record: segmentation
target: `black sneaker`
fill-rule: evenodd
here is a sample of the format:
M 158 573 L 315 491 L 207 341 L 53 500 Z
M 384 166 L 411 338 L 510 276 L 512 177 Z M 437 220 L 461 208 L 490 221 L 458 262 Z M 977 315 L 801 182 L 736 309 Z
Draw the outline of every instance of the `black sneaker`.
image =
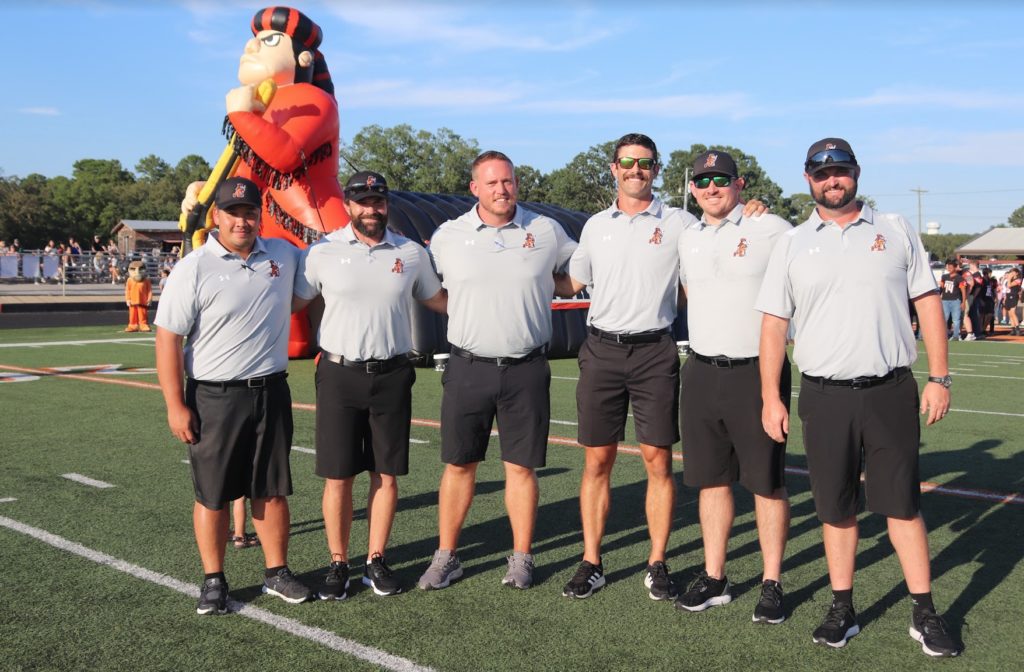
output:
M 813 633 L 812 638 L 815 643 L 826 645 L 833 648 L 841 648 L 846 645 L 847 641 L 861 631 L 856 621 L 855 611 L 851 605 L 837 603 L 833 603 L 828 612 L 822 624 Z
M 288 567 L 283 567 L 273 576 L 265 579 L 262 589 L 263 593 L 276 596 L 291 604 L 298 604 L 309 600 L 312 596 L 312 591 L 296 578 Z
M 687 591 L 674 601 L 677 608 L 693 612 L 700 612 L 710 607 L 728 604 L 732 600 L 728 578 L 716 579 L 709 576 L 703 569 L 688 587 Z
M 645 573 L 644 584 L 648 589 L 650 599 L 655 600 L 663 600 L 675 597 L 676 593 L 676 588 L 669 575 L 669 570 L 665 562 L 661 561 L 657 561 L 648 566 Z
M 227 613 L 228 584 L 225 580 L 218 577 L 214 577 L 205 580 L 201 588 L 200 595 L 196 610 L 197 614 L 202 615 L 219 615 Z
M 923 610 L 919 612 L 915 610 L 909 630 L 910 637 L 921 643 L 923 652 L 929 656 L 938 657 L 956 657 L 963 651 L 963 644 L 956 639 L 949 631 L 942 617 L 931 611 Z
M 387 565 L 384 556 L 376 552 L 365 566 L 362 582 L 365 586 L 370 586 L 375 594 L 381 596 L 388 596 L 397 594 L 402 592 L 402 588 L 396 577 L 394 577 L 393 572 Z
M 779 624 L 785 620 L 785 613 L 782 605 L 783 591 L 780 583 L 773 580 L 765 580 L 762 584 L 760 602 L 756 605 L 752 619 L 754 623 Z
M 332 561 L 329 567 L 324 581 L 323 588 L 319 591 L 318 596 L 320 600 L 343 600 L 347 598 L 347 591 L 349 587 L 349 566 L 347 562 L 339 561 Z
M 586 561 L 582 561 L 572 578 L 565 586 L 563 590 L 563 596 L 578 599 L 586 598 L 605 585 L 605 581 L 602 564 L 595 565 Z

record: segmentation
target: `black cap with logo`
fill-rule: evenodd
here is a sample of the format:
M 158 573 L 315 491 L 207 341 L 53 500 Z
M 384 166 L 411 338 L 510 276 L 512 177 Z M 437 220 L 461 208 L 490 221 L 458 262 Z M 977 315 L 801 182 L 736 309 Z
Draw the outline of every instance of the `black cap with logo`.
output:
M 858 165 L 855 155 L 850 145 L 846 140 L 839 138 L 824 138 L 811 145 L 808 149 L 805 164 L 806 173 L 812 174 L 823 169 L 833 167 L 842 167 L 853 168 Z
M 217 208 L 224 209 L 240 204 L 252 206 L 258 209 L 262 207 L 260 190 L 258 186 L 247 178 L 233 177 L 225 180 L 217 189 L 214 202 Z
M 343 191 L 346 200 L 359 201 L 367 198 L 380 197 L 386 198 L 388 193 L 388 186 L 384 177 L 378 173 L 370 171 L 360 171 L 348 179 Z

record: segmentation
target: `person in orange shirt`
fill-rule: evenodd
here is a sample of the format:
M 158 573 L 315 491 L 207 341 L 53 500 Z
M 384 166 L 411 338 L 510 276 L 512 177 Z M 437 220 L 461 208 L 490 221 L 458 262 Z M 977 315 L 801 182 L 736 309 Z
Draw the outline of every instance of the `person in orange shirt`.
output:
M 144 263 L 140 261 L 134 261 L 129 264 L 128 271 L 128 278 L 125 284 L 125 300 L 129 310 L 129 324 L 124 332 L 151 332 L 148 322 L 148 310 L 152 297 L 152 283 L 146 276 Z

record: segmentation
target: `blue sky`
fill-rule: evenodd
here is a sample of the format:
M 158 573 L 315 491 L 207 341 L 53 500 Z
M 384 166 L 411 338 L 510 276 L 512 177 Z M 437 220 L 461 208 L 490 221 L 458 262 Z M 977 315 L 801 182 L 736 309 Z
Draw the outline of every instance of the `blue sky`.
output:
M 943 232 L 979 232 L 1004 221 L 1024 200 L 1024 5 L 1010 2 L 685 2 L 527 1 L 498 3 L 305 2 L 293 4 L 322 26 L 325 38 L 322 48 L 337 88 L 344 141 L 368 124 L 405 124 L 432 131 L 444 127 L 546 172 L 564 165 L 578 152 L 631 131 L 648 133 L 664 154 L 696 143 L 733 145 L 754 156 L 787 194 L 807 190 L 800 173 L 808 144 L 835 134 L 850 140 L 863 167 L 860 189 L 884 208 L 917 221 L 917 187 L 924 188 L 923 219 L 941 223 Z M 5 5 L 5 93 L 0 99 L 0 169 L 3 175 L 69 175 L 75 159 L 116 158 L 129 168 L 150 152 L 172 163 L 194 152 L 214 163 L 225 143 L 219 133 L 225 92 L 237 85 L 237 67 L 251 17 L 263 2 L 139 2 L 92 0 L 70 3 L 41 0 Z

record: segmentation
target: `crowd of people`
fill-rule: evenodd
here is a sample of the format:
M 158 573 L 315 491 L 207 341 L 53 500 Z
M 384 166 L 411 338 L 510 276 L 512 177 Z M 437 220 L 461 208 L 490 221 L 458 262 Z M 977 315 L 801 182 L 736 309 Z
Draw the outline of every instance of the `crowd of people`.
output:
M 123 252 L 111 237 L 105 244 L 99 235 L 95 235 L 90 245 L 85 249 L 74 236 L 69 236 L 66 242 L 56 242 L 52 238 L 39 250 L 25 250 L 16 237 L 10 244 L 0 239 L 0 256 L 20 255 L 21 260 L 17 275 L 26 279 L 32 279 L 37 283 L 44 283 L 49 281 L 64 282 L 123 284 L 127 280 L 126 272 L 130 261 L 140 260 L 161 276 L 161 285 L 179 258 L 179 249 L 176 245 L 166 253 L 157 248 L 127 252 Z M 30 267 L 25 255 L 33 255 L 35 265 Z
M 980 268 L 976 259 L 964 263 L 951 258 L 946 260 L 945 271 L 940 278 L 942 306 L 950 340 L 981 340 L 995 333 L 996 325 L 1009 325 L 1011 335 L 1017 336 L 1021 335 L 1020 325 L 1024 308 L 1021 292 L 1021 284 L 1024 268 L 1015 265 L 996 279 L 990 267 Z
M 577 245 L 555 221 L 518 205 L 515 166 L 502 152 L 486 151 L 472 163 L 470 189 L 478 202 L 469 212 L 440 226 L 425 249 L 387 228 L 389 193 L 386 176 L 364 170 L 347 180 L 343 198 L 351 223 L 302 251 L 279 239 L 260 237 L 261 193 L 254 181 L 230 177 L 215 190 L 212 231 L 206 244 L 186 256 L 170 275 L 157 314 L 157 368 L 172 434 L 188 446 L 195 491 L 193 522 L 204 576 L 196 613 L 226 613 L 229 590 L 223 567 L 233 502 L 248 496 L 265 563 L 263 591 L 295 605 L 311 599 L 343 600 L 350 596 L 353 481 L 366 471 L 370 480 L 367 510 L 368 542 L 360 580 L 378 596 L 394 596 L 407 590 L 386 561 L 387 543 L 397 515 L 399 478 L 408 472 L 412 385 L 410 302 L 447 314 L 451 356 L 442 378 L 438 545 L 416 585 L 422 590 L 442 590 L 465 575 L 458 544 L 496 421 L 511 539 L 503 585 L 524 590 L 534 585 L 533 540 L 539 494 L 536 469 L 545 465 L 550 417 L 548 342 L 551 336 L 550 299 L 590 291 L 589 336 L 579 352 L 578 441 L 584 448 L 579 499 L 583 542 L 580 563 L 561 592 L 574 601 L 592 597 L 608 581 L 600 549 L 612 498 L 612 471 L 631 407 L 647 478 L 645 512 L 651 547 L 642 580 L 647 598 L 672 602 L 684 614 L 731 604 L 734 592 L 724 570 L 736 482 L 753 494 L 764 569 L 752 621 L 777 625 L 787 618 L 781 569 L 790 523 L 783 461 L 790 423 L 787 339 L 795 332 L 794 362 L 801 371 L 800 404 L 814 505 L 823 530 L 832 601 L 812 641 L 838 649 L 859 632 L 853 596 L 859 506 L 884 516 L 913 602 L 909 633 L 929 656 L 957 656 L 964 646 L 938 613 L 932 598 L 927 534 L 920 508 L 918 407 L 930 426 L 949 413 L 950 385 L 942 302 L 920 238 L 902 216 L 877 212 L 856 198 L 861 167 L 847 141 L 829 137 L 810 146 L 803 172 L 817 207 L 798 228 L 739 198 L 745 184 L 729 154 L 712 150 L 697 157 L 688 187 L 705 211 L 702 220 L 663 203 L 651 190 L 662 166 L 652 139 L 634 132 L 619 139 L 609 160 L 618 193 L 609 208 L 589 218 Z M 288 567 L 291 419 L 286 353 L 291 313 L 319 296 L 324 301 L 316 375 L 316 474 L 324 479 L 322 502 L 329 562 L 317 591 L 300 581 Z M 685 485 L 698 489 L 705 568 L 684 590 L 675 586 L 666 556 L 676 500 L 670 447 L 682 437 Z M 908 295 L 915 306 L 928 360 L 928 380 L 920 390 L 910 370 L 918 350 L 905 307 Z M 692 352 L 682 370 L 670 327 L 682 302 L 688 302 Z

